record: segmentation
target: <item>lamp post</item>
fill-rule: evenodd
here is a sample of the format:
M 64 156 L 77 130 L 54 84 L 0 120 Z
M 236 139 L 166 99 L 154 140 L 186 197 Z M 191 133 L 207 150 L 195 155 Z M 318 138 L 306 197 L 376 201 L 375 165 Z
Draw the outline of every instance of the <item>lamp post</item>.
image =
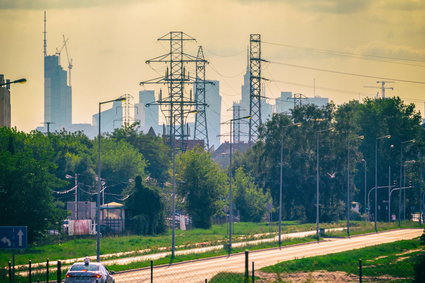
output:
M 171 219 L 172 219 L 171 223 L 172 229 L 172 233 L 171 254 L 171 258 L 175 258 L 175 221 L 176 199 L 176 155 L 175 134 L 175 125 L 174 121 L 172 121 L 172 125 L 174 125 L 174 128 L 170 130 L 172 134 L 171 138 L 172 146 L 172 159 L 173 163 L 172 170 L 172 215 Z M 182 114 L 199 113 L 198 112 L 197 110 L 190 110 L 192 111 L 183 112 Z M 175 116 L 180 115 L 181 115 L 181 113 L 176 114 L 171 118 L 175 120 Z M 185 125 L 181 125 L 182 128 Z
M 7 81 L 4 83 L 2 83 L 1 82 L 0 87 L 2 86 L 6 86 L 12 84 L 18 83 L 22 84 L 27 82 L 28 81 L 24 78 L 22 78 L 17 80 L 11 81 Z
M 406 144 L 411 143 L 415 143 L 416 141 L 415 139 L 411 139 L 411 140 L 404 141 L 400 143 L 400 168 L 399 177 L 400 177 L 399 181 L 399 185 L 401 188 L 403 181 L 402 183 L 403 177 L 403 145 Z M 401 190 L 399 190 L 398 197 L 399 202 L 398 205 L 399 208 L 398 213 L 398 221 L 399 227 L 401 224 L 401 205 L 402 207 L 401 198 L 402 200 Z
M 78 220 L 78 175 L 76 172 L 74 177 L 70 175 L 66 174 L 66 179 L 74 179 L 75 183 L 75 187 L 74 185 L 75 190 L 74 197 L 75 195 L 74 204 L 75 219 Z
M 320 212 L 319 208 L 320 198 L 319 192 L 320 194 L 320 187 L 319 183 L 320 183 L 319 179 L 320 157 L 319 147 L 320 141 L 319 142 L 320 137 L 320 133 L 328 131 L 334 131 L 334 128 L 330 128 L 318 131 L 316 131 L 316 159 L 317 157 L 316 166 L 316 234 L 317 240 L 319 243 L 320 237 L 319 229 L 320 221 Z
M 346 206 L 347 212 L 347 236 L 350 237 L 350 212 L 351 208 L 350 199 L 350 141 L 356 139 L 364 139 L 364 136 L 358 136 L 350 138 L 348 136 L 347 138 L 347 208 Z
M 364 164 L 364 212 L 366 212 L 366 208 L 367 206 L 366 207 L 367 202 L 366 204 L 367 192 L 367 161 L 364 159 L 362 159 L 362 161 Z M 369 219 L 369 213 L 368 211 L 368 216 L 367 216 Z
M 403 171 L 403 187 L 406 187 L 406 167 L 407 165 L 416 163 L 416 161 L 414 160 L 407 160 L 404 162 Z M 406 220 L 406 190 L 403 190 L 403 220 Z
M 399 191 L 411 188 L 413 188 L 413 186 L 408 186 L 406 187 L 404 186 L 402 187 L 390 189 L 389 196 L 389 210 L 391 207 L 391 195 L 393 192 L 394 191 Z
M 282 206 L 283 200 L 282 202 L 283 190 L 283 130 L 291 126 L 301 127 L 302 123 L 294 123 L 283 127 L 282 126 L 281 138 L 280 157 L 280 181 L 279 200 L 279 226 L 278 239 L 279 247 L 281 246 L 282 240 L 281 242 L 282 226 Z
M 125 97 L 121 97 L 116 99 L 102 102 L 99 102 L 98 109 L 98 140 L 97 173 L 97 187 L 96 210 L 96 258 L 97 262 L 100 262 L 100 202 L 101 182 L 102 184 L 101 177 L 101 157 L 100 153 L 101 127 L 101 105 L 109 103 L 119 101 L 125 101 L 126 99 Z
M 236 121 L 244 119 L 251 119 L 250 115 L 242 117 L 241 117 L 229 120 L 230 128 L 230 132 L 229 153 L 229 237 L 228 250 L 231 254 L 232 246 L 233 224 L 233 201 L 232 180 L 232 149 L 233 137 L 232 132 L 233 122 Z
M 378 141 L 382 139 L 387 139 L 391 138 L 391 135 L 383 135 L 385 136 L 377 137 L 375 140 L 375 188 L 377 188 L 379 186 L 377 185 L 378 179 L 378 172 L 377 168 L 378 164 L 378 156 L 377 152 L 378 146 Z M 378 232 L 377 227 L 377 198 L 378 198 L 377 194 L 377 190 L 375 189 L 375 197 L 374 216 L 374 226 L 375 232 Z

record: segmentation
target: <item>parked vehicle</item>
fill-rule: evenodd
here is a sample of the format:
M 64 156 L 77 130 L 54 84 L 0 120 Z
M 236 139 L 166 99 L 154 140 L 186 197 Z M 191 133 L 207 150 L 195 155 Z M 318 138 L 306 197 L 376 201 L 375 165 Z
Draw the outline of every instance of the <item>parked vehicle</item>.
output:
M 109 270 L 101 263 L 96 262 L 92 262 L 87 258 L 82 262 L 78 263 L 74 263 L 66 274 L 65 283 L 78 283 L 83 282 L 98 283 L 115 283 L 115 280 L 112 275 L 114 272 Z

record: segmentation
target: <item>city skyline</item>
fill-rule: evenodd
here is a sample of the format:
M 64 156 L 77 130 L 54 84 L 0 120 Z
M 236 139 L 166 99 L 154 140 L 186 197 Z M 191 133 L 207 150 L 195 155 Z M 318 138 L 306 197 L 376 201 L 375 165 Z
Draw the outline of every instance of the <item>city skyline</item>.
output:
M 197 43 L 189 46 L 193 55 L 198 45 L 203 45 L 206 58 L 210 63 L 206 69 L 206 79 L 220 81 L 220 93 L 222 97 L 222 122 L 231 119 L 231 112 L 225 111 L 241 98 L 241 87 L 246 66 L 247 49 L 250 33 L 261 33 L 263 42 L 263 58 L 271 63 L 264 64 L 264 77 L 271 80 L 265 83 L 265 93 L 272 101 L 280 96 L 281 91 L 289 91 L 311 97 L 315 94 L 326 97 L 338 104 L 354 99 L 373 97 L 379 89 L 369 89 L 364 86 L 377 86 L 375 77 L 415 81 L 415 83 L 398 82 L 388 85 L 395 89 L 387 91 L 387 96 L 398 95 L 408 103 L 415 102 L 419 111 L 423 114 L 425 85 L 421 83 L 425 72 L 424 21 L 425 4 L 415 1 L 387 1 L 385 5 L 380 1 L 318 1 L 300 1 L 294 4 L 287 1 L 222 1 L 211 4 L 190 1 L 152 2 L 122 1 L 119 5 L 107 0 L 100 5 L 93 1 L 75 1 L 67 6 L 61 6 L 55 1 L 32 1 L 31 5 L 21 1 L 0 2 L 0 22 L 7 32 L 7 38 L 0 48 L 1 73 L 11 79 L 26 77 L 29 83 L 21 87 L 11 86 L 12 124 L 20 130 L 29 131 L 41 125 L 43 121 L 43 12 L 47 9 L 47 47 L 49 55 L 62 45 L 62 34 L 69 38 L 68 47 L 75 66 L 72 71 L 73 101 L 73 123 L 89 123 L 99 101 L 116 98 L 128 92 L 136 97 L 139 91 L 151 89 L 138 86 L 139 82 L 158 75 L 164 71 L 145 64 L 146 60 L 156 55 L 158 49 L 167 50 L 156 39 L 171 30 L 181 30 L 197 39 Z M 318 69 L 350 73 L 354 75 L 329 73 Z M 388 57 L 410 59 L 394 61 Z M 369 78 L 354 76 L 355 74 L 369 75 Z M 67 58 L 61 57 L 62 66 Z

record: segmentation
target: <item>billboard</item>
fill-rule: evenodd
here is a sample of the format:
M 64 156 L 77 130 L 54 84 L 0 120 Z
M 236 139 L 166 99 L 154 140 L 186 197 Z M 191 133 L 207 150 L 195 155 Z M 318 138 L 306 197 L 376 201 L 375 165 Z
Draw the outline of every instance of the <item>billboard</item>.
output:
M 89 219 L 84 219 L 82 220 L 69 220 L 68 229 L 68 235 L 72 236 L 75 235 L 88 235 L 95 234 L 92 225 L 92 221 Z

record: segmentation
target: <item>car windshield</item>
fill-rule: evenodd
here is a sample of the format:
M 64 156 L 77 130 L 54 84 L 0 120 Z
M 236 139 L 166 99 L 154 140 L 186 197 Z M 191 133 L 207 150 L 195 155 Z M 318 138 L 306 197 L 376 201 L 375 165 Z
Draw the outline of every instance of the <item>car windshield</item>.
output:
M 89 264 L 90 265 L 80 264 L 75 264 L 71 267 L 70 271 L 98 271 L 99 269 L 99 265 Z

